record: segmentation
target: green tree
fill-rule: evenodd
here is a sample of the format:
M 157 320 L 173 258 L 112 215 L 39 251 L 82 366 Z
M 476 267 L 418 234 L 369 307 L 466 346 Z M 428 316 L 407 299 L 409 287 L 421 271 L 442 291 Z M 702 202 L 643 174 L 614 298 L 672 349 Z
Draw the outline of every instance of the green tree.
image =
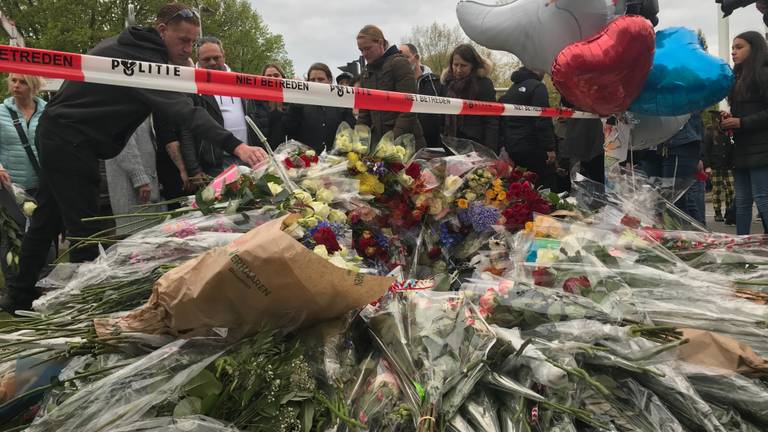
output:
M 0 0 L 0 9 L 14 21 L 25 38 L 27 46 L 55 50 L 83 53 L 105 38 L 118 34 L 124 27 L 129 3 L 135 4 L 137 25 L 151 25 L 157 10 L 169 0 Z M 225 45 L 228 63 L 234 70 L 247 73 L 260 73 L 265 64 L 275 62 L 284 67 L 292 75 L 292 62 L 288 59 L 282 35 L 272 34 L 257 11 L 245 0 L 204 0 L 193 2 L 191 6 L 202 11 L 203 32 L 219 37 Z M 3 33 L 2 40 L 7 43 L 8 36 Z

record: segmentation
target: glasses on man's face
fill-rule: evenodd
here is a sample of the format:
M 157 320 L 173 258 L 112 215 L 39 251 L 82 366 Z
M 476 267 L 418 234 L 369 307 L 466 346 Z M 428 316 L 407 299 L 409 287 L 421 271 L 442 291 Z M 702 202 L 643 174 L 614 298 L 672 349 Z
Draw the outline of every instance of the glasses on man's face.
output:
M 199 15 L 194 10 L 190 9 L 182 9 L 173 15 L 168 19 L 165 21 L 165 25 L 173 21 L 177 18 L 181 17 L 183 19 L 188 19 L 195 18 L 199 19 Z

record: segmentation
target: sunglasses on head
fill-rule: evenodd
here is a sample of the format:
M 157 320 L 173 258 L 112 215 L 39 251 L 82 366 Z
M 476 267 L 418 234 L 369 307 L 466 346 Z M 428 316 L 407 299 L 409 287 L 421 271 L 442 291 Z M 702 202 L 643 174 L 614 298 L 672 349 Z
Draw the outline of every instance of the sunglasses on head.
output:
M 173 15 L 168 19 L 164 21 L 165 25 L 173 21 L 178 18 L 184 19 L 188 19 L 195 18 L 199 19 L 199 15 L 194 10 L 188 9 L 182 9 Z

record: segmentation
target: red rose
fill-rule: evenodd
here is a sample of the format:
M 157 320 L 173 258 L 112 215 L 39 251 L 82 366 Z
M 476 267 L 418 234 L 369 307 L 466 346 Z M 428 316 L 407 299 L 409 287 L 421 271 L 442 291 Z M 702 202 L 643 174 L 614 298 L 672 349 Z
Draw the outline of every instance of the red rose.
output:
M 316 229 L 312 237 L 316 244 L 325 246 L 329 253 L 334 253 L 341 250 L 341 248 L 339 244 L 335 234 L 330 228 L 326 227 Z
M 295 168 L 295 166 L 292 161 L 291 158 L 285 158 L 284 161 L 285 166 L 290 169 Z
M 640 219 L 637 218 L 629 215 L 624 215 L 624 216 L 621 220 L 620 224 L 629 228 L 636 229 L 640 227 L 641 223 Z
M 299 156 L 299 158 L 303 163 L 304 167 L 307 168 L 311 166 L 311 160 L 309 156 L 306 155 L 303 155 Z
M 581 276 L 579 277 L 573 277 L 568 279 L 564 281 L 563 286 L 563 291 L 573 294 L 580 295 L 583 291 L 591 288 L 591 284 L 589 280 L 586 276 Z
M 428 253 L 428 256 L 430 260 L 436 260 L 442 255 L 442 251 L 440 247 L 435 247 L 431 249 L 430 249 Z
M 553 288 L 555 281 L 555 276 L 551 270 L 547 268 L 541 267 L 534 270 L 533 275 L 534 284 L 537 286 Z
M 405 167 L 402 163 L 398 163 L 394 162 L 396 163 L 386 163 L 387 168 L 393 173 L 397 173 L 403 170 Z
M 417 163 L 413 163 L 407 167 L 406 171 L 406 175 L 407 175 L 415 180 L 419 179 L 421 175 L 421 166 Z

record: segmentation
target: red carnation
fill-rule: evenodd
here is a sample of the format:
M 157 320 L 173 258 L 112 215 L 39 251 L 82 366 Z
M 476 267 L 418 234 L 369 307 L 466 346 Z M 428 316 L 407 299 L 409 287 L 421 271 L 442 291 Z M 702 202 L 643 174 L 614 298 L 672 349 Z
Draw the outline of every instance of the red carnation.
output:
M 285 158 L 284 161 L 285 166 L 290 169 L 296 168 L 291 158 Z
M 573 277 L 568 279 L 564 281 L 563 286 L 563 291 L 573 294 L 580 295 L 583 291 L 591 288 L 591 284 L 589 280 L 586 276 L 581 276 L 579 277 Z
M 341 248 L 339 244 L 335 234 L 330 228 L 326 227 L 319 228 L 313 233 L 312 238 L 316 244 L 325 246 L 329 253 L 334 253 L 341 250 Z

